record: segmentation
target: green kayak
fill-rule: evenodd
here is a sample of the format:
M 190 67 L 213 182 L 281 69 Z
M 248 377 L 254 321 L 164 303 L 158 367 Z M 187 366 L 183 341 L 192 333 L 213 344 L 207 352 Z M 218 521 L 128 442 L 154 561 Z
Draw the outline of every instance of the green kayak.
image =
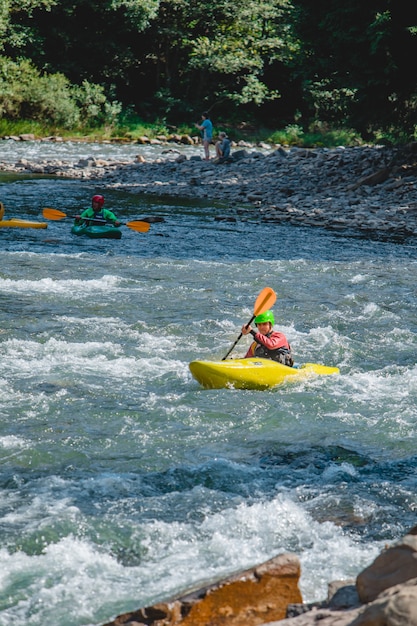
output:
M 82 224 L 78 225 L 74 224 L 71 229 L 71 233 L 78 236 L 86 236 L 90 238 L 100 238 L 119 239 L 122 237 L 122 233 L 120 229 L 109 223 L 105 224 L 90 224 L 92 225 Z

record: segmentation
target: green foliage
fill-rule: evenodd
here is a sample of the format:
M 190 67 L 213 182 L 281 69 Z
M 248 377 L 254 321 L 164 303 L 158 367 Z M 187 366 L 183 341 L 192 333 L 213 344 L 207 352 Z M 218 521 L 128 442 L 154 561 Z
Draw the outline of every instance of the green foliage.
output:
M 34 10 L 40 8 L 50 10 L 53 6 L 57 4 L 59 0 L 8 0 L 7 2 L 10 12 L 24 12 L 31 16 L 32 16 Z
M 2 58 L 0 64 L 0 115 L 10 119 L 26 119 L 43 120 L 65 126 L 73 126 L 79 123 L 79 115 L 77 108 L 70 95 L 70 82 L 62 75 L 41 75 L 29 61 L 14 62 L 6 58 Z
M 272 143 L 287 145 L 297 145 L 299 146 L 304 145 L 304 132 L 301 126 L 294 124 L 292 125 L 288 125 L 285 129 L 273 132 L 269 137 L 268 140 Z
M 192 115 L 192 108 L 185 103 L 178 97 L 176 97 L 172 94 L 170 89 L 162 87 L 157 91 L 156 91 L 153 98 L 156 105 L 157 110 L 163 111 L 165 115 L 169 116 L 171 113 L 174 116 L 180 112 L 185 116 Z
M 385 145 L 389 146 L 396 145 L 404 145 L 412 140 L 416 140 L 417 134 L 410 133 L 393 126 L 394 127 L 388 127 L 377 129 L 372 135 L 372 139 L 373 143 L 380 145 Z
M 304 132 L 303 128 L 296 124 L 289 125 L 283 130 L 274 132 L 265 140 L 277 144 L 304 147 L 328 147 L 358 145 L 363 143 L 361 138 L 353 129 L 337 129 L 329 127 L 328 125 L 319 123 L 311 127 L 308 132 Z
M 60 134 L 55 131 L 57 131 L 56 127 L 43 124 L 43 123 L 25 120 L 11 120 L 0 116 L 0 137 L 30 133 L 38 137 L 46 137 L 51 135 Z
M 33 29 L 28 28 L 20 22 L 19 16 L 22 14 L 32 20 L 34 11 L 38 9 L 50 11 L 60 0 L 1 0 L 0 5 L 0 50 L 4 49 L 5 43 L 12 46 L 23 47 L 27 39 L 33 37 Z
M 112 132 L 113 136 L 123 136 L 133 140 L 145 135 L 150 138 L 154 138 L 159 135 L 167 136 L 172 133 L 168 128 L 165 120 L 157 120 L 152 123 L 146 122 L 138 116 L 129 108 L 120 114 L 117 125 L 114 128 Z
M 352 0 L 342 3 L 337 0 L 297 0 L 298 14 L 296 29 L 302 45 L 301 53 L 295 61 L 294 69 L 300 76 L 310 119 L 317 118 L 319 110 L 322 121 L 335 121 L 357 128 L 360 132 L 372 136 L 381 128 L 408 127 L 411 131 L 410 99 L 417 91 L 417 82 L 406 67 L 417 52 L 417 40 L 414 30 L 416 19 L 412 10 L 407 11 L 394 0 L 371 0 L 367 2 Z M 323 97 L 320 93 L 321 87 L 326 92 Z
M 209 110 L 215 120 L 258 120 L 283 129 L 290 142 L 303 142 L 312 127 L 345 128 L 348 136 L 352 127 L 363 137 L 414 137 L 417 112 L 417 80 L 410 69 L 410 62 L 417 54 L 417 21 L 411 9 L 406 10 L 395 0 L 280 0 L 101 0 L 0 0 L 0 74 L 0 114 L 11 120 L 23 118 L 66 127 L 97 129 L 108 126 L 111 132 L 117 132 L 122 107 L 147 119 L 163 118 L 175 124 L 192 124 L 204 109 Z M 121 127 L 126 127 L 127 113 Z
M 288 16 L 293 8 L 288 0 L 214 0 L 209 3 L 202 0 L 191 2 L 176 0 L 164 0 L 157 20 L 152 24 L 152 38 L 159 43 L 154 54 L 161 88 L 167 89 L 170 98 L 184 98 L 184 93 L 189 100 L 201 103 L 200 107 L 210 108 L 214 103 L 227 102 L 237 105 L 253 104 L 258 105 L 278 97 L 278 90 L 270 88 L 264 78 L 266 68 L 282 62 L 293 54 L 297 47 L 288 22 Z M 176 52 L 172 57 L 175 68 L 167 55 L 168 48 L 174 48 Z M 172 79 L 178 75 L 178 83 Z
M 139 31 L 143 30 L 148 23 L 148 21 L 156 16 L 159 4 L 156 0 L 111 0 L 107 8 L 112 11 L 123 11 L 125 16 L 131 23 L 134 28 Z M 102 8 L 106 8 L 103 5 L 102 3 Z
M 90 83 L 84 79 L 81 86 L 73 86 L 72 91 L 72 96 L 77 106 L 81 120 L 83 120 L 84 125 L 97 126 L 104 124 L 112 126 L 116 124 L 121 113 L 122 107 L 120 103 L 115 101 L 109 102 L 104 92 L 104 88 L 99 85 Z
M 330 128 L 325 125 L 320 128 L 318 124 L 315 129 L 314 127 L 307 132 L 306 132 L 303 139 L 303 145 L 306 147 L 325 147 L 329 148 L 339 146 L 350 146 L 363 144 L 363 139 L 355 130 L 344 128 Z
M 230 94 L 229 98 L 240 105 L 244 104 L 253 103 L 257 105 L 260 105 L 269 100 L 279 99 L 280 95 L 277 91 L 268 89 L 265 83 L 259 80 L 257 76 L 253 74 L 251 74 L 244 77 L 244 84 L 239 93 Z
M 332 86 L 330 79 L 324 79 L 320 81 L 305 82 L 305 91 L 307 100 L 311 105 L 314 110 L 314 116 L 316 120 L 326 120 L 329 122 L 334 122 L 338 120 L 343 120 L 348 114 L 356 100 L 358 90 L 353 88 Z
M 82 86 L 73 86 L 63 74 L 42 74 L 27 60 L 15 62 L 5 57 L 0 57 L 0 116 L 12 120 L 26 119 L 59 126 L 65 128 L 70 128 L 95 125 L 106 123 L 114 124 L 120 111 L 120 105 L 108 102 L 102 87 L 83 81 Z
M 62 73 L 73 83 L 80 85 L 83 80 L 102 85 L 107 94 L 116 93 L 117 88 L 125 96 L 126 89 L 133 85 L 136 91 L 136 76 L 132 78 L 139 66 L 137 47 L 142 44 L 138 36 L 149 25 L 149 21 L 156 16 L 160 0 L 55 0 L 29 0 L 21 6 L 17 1 L 13 11 L 9 11 L 7 28 L 2 34 L 0 28 L 0 50 L 3 46 L 4 54 L 15 60 L 22 58 L 29 58 L 37 68 L 50 73 Z M 27 3 L 34 8 L 28 9 Z
M 6 0 L 2 0 L 0 3 L 0 49 L 2 49 L 2 43 L 6 34 L 9 20 L 9 6 Z

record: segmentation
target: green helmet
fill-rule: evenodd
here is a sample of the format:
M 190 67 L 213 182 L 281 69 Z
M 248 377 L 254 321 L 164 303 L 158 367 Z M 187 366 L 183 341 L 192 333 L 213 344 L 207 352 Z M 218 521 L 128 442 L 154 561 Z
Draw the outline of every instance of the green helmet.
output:
M 257 325 L 261 323 L 263 323 L 270 322 L 272 326 L 275 324 L 273 312 L 271 310 L 265 311 L 267 312 L 262 313 L 255 317 L 254 322 Z

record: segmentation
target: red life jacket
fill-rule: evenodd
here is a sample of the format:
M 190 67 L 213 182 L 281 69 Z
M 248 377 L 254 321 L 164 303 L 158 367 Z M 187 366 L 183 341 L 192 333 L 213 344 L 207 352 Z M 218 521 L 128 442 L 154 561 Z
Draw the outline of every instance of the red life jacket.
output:
M 276 348 L 269 348 L 255 340 L 251 345 L 246 356 L 247 357 L 253 356 L 254 357 L 271 359 L 275 361 L 292 367 L 294 362 L 291 353 L 291 347 L 284 334 L 275 332 L 275 333 L 280 335 L 280 346 Z M 272 331 L 264 337 L 270 338 L 274 331 Z

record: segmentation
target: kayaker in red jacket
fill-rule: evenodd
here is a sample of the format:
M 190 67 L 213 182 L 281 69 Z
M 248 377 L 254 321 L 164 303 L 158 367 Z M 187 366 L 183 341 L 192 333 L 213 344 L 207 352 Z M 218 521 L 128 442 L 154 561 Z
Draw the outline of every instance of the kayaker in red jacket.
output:
M 119 227 L 121 223 L 113 212 L 107 209 L 104 209 L 103 206 L 105 201 L 103 195 L 94 195 L 92 199 L 92 208 L 87 209 L 80 214 L 75 216 L 76 223 L 80 223 L 84 222 L 89 223 L 91 219 L 94 224 L 94 220 L 101 220 L 105 223 L 106 222 L 110 222 Z
M 285 335 L 281 332 L 273 331 L 274 319 L 273 311 L 267 311 L 255 317 L 254 322 L 257 327 L 256 331 L 250 326 L 244 325 L 241 330 L 243 335 L 251 334 L 254 340 L 244 358 L 252 358 L 254 357 L 270 359 L 292 367 L 294 363 L 291 353 L 291 347 Z

